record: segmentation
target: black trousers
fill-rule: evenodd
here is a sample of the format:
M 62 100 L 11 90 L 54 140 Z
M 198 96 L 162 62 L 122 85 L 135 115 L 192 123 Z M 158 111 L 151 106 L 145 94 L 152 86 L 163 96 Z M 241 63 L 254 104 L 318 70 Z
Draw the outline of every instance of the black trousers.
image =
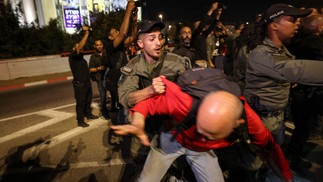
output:
M 76 101 L 76 107 L 77 121 L 80 122 L 84 122 L 84 117 L 88 116 L 92 114 L 91 104 L 92 100 L 92 94 L 93 96 L 90 80 L 89 82 L 85 82 L 73 81 L 74 93 Z

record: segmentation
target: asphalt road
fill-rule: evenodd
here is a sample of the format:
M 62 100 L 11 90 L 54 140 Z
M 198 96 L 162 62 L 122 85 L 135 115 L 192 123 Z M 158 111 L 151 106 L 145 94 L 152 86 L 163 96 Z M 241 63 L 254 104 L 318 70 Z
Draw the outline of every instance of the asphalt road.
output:
M 75 112 L 75 103 L 71 81 L 62 82 L 31 87 L 9 91 L 0 92 L 1 107 L 0 114 L 0 181 L 112 181 L 129 181 L 132 171 L 132 165 L 128 151 L 129 147 L 129 138 L 126 137 L 121 140 L 117 137 L 109 130 L 110 120 L 98 119 L 85 121 L 91 125 L 86 128 L 77 127 Z M 92 105 L 94 114 L 99 115 L 98 105 L 97 107 L 98 98 L 95 97 Z M 94 96 L 97 95 L 96 85 L 93 85 Z M 111 117 L 114 118 L 114 113 L 111 113 Z

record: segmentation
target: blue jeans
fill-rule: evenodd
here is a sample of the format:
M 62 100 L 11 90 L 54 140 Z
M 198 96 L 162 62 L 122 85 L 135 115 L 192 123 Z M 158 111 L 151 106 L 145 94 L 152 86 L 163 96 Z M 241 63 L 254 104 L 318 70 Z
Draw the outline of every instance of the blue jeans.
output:
M 103 117 L 108 116 L 108 111 L 106 107 L 106 92 L 107 92 L 105 87 L 103 85 L 103 80 L 99 80 L 98 82 L 97 80 L 97 85 L 100 97 L 100 110 Z
M 185 148 L 175 140 L 171 142 L 172 135 L 169 133 L 162 132 L 158 138 L 156 135 L 153 139 L 151 145 L 151 149 L 146 160 L 143 170 L 140 175 L 138 182 L 159 182 L 166 173 L 169 168 L 175 160 L 177 158 L 182 155 L 186 155 L 186 159 L 192 170 L 198 182 L 223 182 L 224 180 L 221 169 L 218 163 L 218 159 L 216 155 L 212 151 L 204 152 L 196 152 Z M 157 141 L 159 137 L 159 146 L 157 148 L 158 141 Z

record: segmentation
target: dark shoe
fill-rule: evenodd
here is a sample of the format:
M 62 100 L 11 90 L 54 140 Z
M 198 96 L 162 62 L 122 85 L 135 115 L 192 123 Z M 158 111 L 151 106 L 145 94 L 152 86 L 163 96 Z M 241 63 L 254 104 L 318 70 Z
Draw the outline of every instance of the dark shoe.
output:
M 113 112 L 118 112 L 120 110 L 116 107 L 112 107 L 110 111 Z
M 85 128 L 83 127 L 88 127 L 90 125 L 84 122 L 78 122 L 78 126 L 82 127 Z
M 311 170 L 313 164 L 311 162 L 305 161 L 303 159 L 299 159 L 297 160 L 291 161 L 290 166 L 291 170 L 295 173 L 299 175 L 304 176 L 308 178 L 312 178 L 314 174 L 313 173 Z
M 107 115 L 102 115 L 102 117 L 106 120 L 110 120 L 111 118 Z
M 99 117 L 92 114 L 88 116 L 85 117 L 88 119 L 98 119 Z

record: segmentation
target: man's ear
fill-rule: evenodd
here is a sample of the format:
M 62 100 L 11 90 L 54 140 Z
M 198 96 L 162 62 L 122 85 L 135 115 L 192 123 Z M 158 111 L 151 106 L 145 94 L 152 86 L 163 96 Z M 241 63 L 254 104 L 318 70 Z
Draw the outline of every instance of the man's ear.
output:
M 140 46 L 138 47 L 142 49 L 144 47 L 143 44 L 142 40 L 138 39 L 140 40 L 137 40 L 137 45 Z
M 236 126 L 239 126 L 245 123 L 246 121 L 243 119 L 241 118 L 236 121 Z
M 277 24 L 279 23 L 273 22 L 269 25 L 271 26 L 273 30 L 277 30 L 278 28 Z

